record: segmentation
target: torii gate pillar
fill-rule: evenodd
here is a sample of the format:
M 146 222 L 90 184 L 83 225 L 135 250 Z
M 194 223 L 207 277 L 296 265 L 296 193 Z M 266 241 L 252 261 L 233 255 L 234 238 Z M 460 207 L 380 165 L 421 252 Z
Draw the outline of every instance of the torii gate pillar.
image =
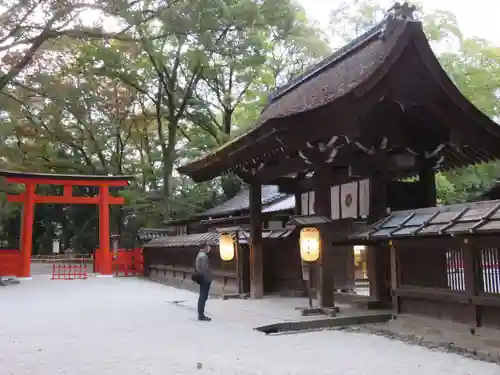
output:
M 99 203 L 99 245 L 100 250 L 98 253 L 102 258 L 96 263 L 100 264 L 100 275 L 104 277 L 112 277 L 112 261 L 110 249 L 110 224 L 109 201 L 110 196 L 109 193 L 109 188 L 106 186 L 100 186 Z
M 22 213 L 21 231 L 20 240 L 20 272 L 19 277 L 23 279 L 31 279 L 31 269 L 30 271 L 32 249 L 33 245 L 32 240 L 34 220 L 35 202 L 35 184 L 31 183 L 27 183 L 25 186 L 25 198 Z

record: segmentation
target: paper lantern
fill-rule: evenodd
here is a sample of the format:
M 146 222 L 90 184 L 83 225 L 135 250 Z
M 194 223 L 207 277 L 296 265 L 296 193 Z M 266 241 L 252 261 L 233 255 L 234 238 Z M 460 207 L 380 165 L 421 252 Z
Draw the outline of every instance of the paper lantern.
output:
M 320 247 L 320 233 L 318 229 L 314 228 L 303 228 L 300 233 L 300 252 L 302 260 L 306 262 L 313 262 L 319 259 Z
M 224 235 L 224 234 L 220 236 L 219 243 L 219 248 L 221 259 L 225 261 L 229 261 L 233 259 L 235 254 L 235 247 L 233 239 L 234 238 L 230 235 Z

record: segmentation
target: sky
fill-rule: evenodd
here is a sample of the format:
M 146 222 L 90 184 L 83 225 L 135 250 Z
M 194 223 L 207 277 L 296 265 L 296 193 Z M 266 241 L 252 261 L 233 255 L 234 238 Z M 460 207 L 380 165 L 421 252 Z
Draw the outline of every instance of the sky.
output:
M 463 34 L 467 37 L 478 37 L 486 39 L 500 47 L 500 0 L 494 0 L 419 0 L 427 8 L 451 11 L 457 18 L 459 26 Z M 343 2 L 343 0 L 297 0 L 304 8 L 309 18 L 318 22 L 322 26 L 327 26 L 330 12 L 335 6 Z M 390 7 L 395 1 L 383 0 L 379 3 L 386 3 Z

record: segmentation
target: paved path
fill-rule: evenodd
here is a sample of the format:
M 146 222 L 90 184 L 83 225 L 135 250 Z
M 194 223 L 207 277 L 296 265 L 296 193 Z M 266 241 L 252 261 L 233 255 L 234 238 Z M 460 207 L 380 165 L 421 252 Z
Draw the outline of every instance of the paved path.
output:
M 326 331 L 303 334 L 268 336 L 252 330 L 251 326 L 270 319 L 282 318 L 284 312 L 277 309 L 272 317 L 272 305 L 265 301 L 233 301 L 209 300 L 208 309 L 214 319 L 211 323 L 195 321 L 196 294 L 136 279 L 97 279 L 66 281 L 51 281 L 45 276 L 35 276 L 32 281 L 12 286 L 0 288 L 0 375 L 170 375 L 177 374 L 300 375 L 330 374 L 444 375 L 449 374 L 500 375 L 500 366 L 471 360 L 454 355 L 429 350 L 376 336 L 335 331 Z M 185 301 L 178 305 L 172 301 Z

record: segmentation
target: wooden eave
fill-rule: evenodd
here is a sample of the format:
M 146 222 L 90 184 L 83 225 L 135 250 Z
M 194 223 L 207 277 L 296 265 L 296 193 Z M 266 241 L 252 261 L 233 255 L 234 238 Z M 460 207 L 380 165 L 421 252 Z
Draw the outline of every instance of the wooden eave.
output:
M 179 236 L 167 236 L 155 238 L 143 245 L 144 248 L 161 249 L 166 249 L 170 248 L 175 249 L 198 247 L 205 243 L 211 246 L 218 246 L 220 237 L 223 232 L 221 231 L 211 231 L 209 232 L 183 235 Z M 271 239 L 283 239 L 288 237 L 294 233 L 294 228 L 283 228 L 279 229 L 263 229 L 262 233 L 262 237 L 264 240 Z M 246 244 L 250 236 L 250 232 L 244 229 L 238 230 L 238 227 L 233 227 L 232 230 L 238 231 L 239 236 L 238 240 L 240 244 Z
M 228 172 L 235 172 L 241 176 L 264 183 L 276 183 L 276 178 L 289 174 L 295 174 L 320 167 L 320 162 L 306 163 L 299 153 L 311 142 L 334 136 L 357 138 L 359 129 L 355 126 L 346 127 L 340 119 L 350 110 L 349 115 L 365 112 L 387 94 L 383 84 L 395 85 L 393 77 L 389 73 L 404 66 L 404 53 L 410 51 L 413 57 L 417 56 L 419 70 L 426 82 L 415 82 L 425 87 L 421 91 L 413 90 L 419 105 L 414 109 L 417 116 L 431 116 L 433 120 L 446 126 L 452 138 L 444 144 L 441 154 L 445 159 L 440 169 L 445 170 L 500 159 L 500 127 L 465 98 L 444 71 L 430 47 L 419 22 L 406 19 L 388 19 L 348 46 L 340 54 L 336 54 L 304 77 L 280 92 L 263 112 L 254 129 L 204 158 L 179 168 L 179 172 L 191 176 L 196 182 L 207 180 Z M 369 49 L 373 50 L 363 58 L 376 57 L 362 75 L 363 68 L 354 75 L 356 59 Z M 336 167 L 346 168 L 359 157 L 351 151 Z M 415 170 L 400 170 L 395 173 L 396 178 L 414 174 Z M 335 127 L 329 126 L 335 120 Z M 335 89 L 330 82 L 335 82 Z
M 218 225 L 222 223 L 248 221 L 250 217 L 248 208 L 209 216 L 207 215 L 198 215 L 187 219 L 168 221 L 166 221 L 162 224 L 174 227 L 180 225 L 196 224 L 207 225 Z M 289 208 L 282 210 L 266 212 L 263 210 L 267 207 L 273 205 L 273 203 L 263 206 L 262 217 L 267 219 L 274 218 L 287 217 L 293 212 L 294 208 Z
M 168 229 L 148 228 L 140 228 L 137 233 L 136 236 L 141 240 L 151 240 L 155 238 L 164 237 L 168 236 L 169 235 L 169 231 Z
M 200 224 L 205 225 L 210 225 L 212 226 L 225 224 L 231 222 L 249 222 L 250 218 L 250 214 L 240 214 L 242 215 L 230 216 L 225 216 L 214 218 L 203 219 L 199 221 Z M 286 210 L 277 211 L 271 212 L 262 212 L 261 215 L 263 219 L 269 220 L 273 218 L 288 217 L 293 213 L 293 209 L 288 209 Z
M 430 237 L 466 236 L 496 233 L 500 232 L 500 201 L 496 200 L 437 207 L 431 207 L 413 210 L 395 211 L 382 220 L 366 229 L 350 236 L 351 240 L 368 240 L 383 241 L 395 239 Z
M 422 63 L 422 67 L 426 69 L 437 90 L 435 101 L 426 103 L 432 114 L 438 118 L 450 128 L 453 138 L 450 143 L 446 144 L 443 153 L 446 157 L 443 169 L 445 170 L 492 161 L 500 158 L 500 126 L 470 102 L 458 89 L 444 70 L 430 47 L 422 28 L 415 35 L 412 42 Z M 425 103 L 425 97 L 421 101 Z

